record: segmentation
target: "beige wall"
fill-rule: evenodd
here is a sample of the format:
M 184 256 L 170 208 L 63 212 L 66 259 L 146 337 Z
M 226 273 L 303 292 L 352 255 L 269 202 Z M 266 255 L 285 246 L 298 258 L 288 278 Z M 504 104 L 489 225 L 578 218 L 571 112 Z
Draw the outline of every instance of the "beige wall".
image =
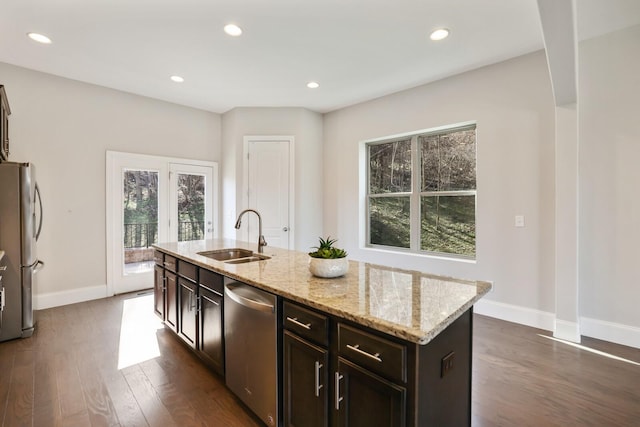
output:
M 579 51 L 579 90 L 578 95 L 579 131 L 579 218 L 579 253 L 580 313 L 583 318 L 583 332 L 596 336 L 607 327 L 601 321 L 612 322 L 640 328 L 640 317 L 637 310 L 640 299 L 640 270 L 639 266 L 640 244 L 640 129 L 638 125 L 640 111 L 640 25 L 582 42 Z M 635 345 L 640 347 L 640 329 L 635 332 Z
M 318 236 L 322 234 L 322 186 L 323 164 L 322 160 L 323 142 L 323 119 L 322 115 L 303 108 L 236 108 L 223 115 L 222 122 L 223 131 L 222 168 L 222 176 L 223 198 L 222 229 L 225 237 L 236 238 L 236 233 L 233 227 L 237 214 L 244 205 L 237 195 L 242 193 L 243 159 L 242 160 L 244 136 L 268 136 L 272 135 L 287 136 L 294 135 L 295 177 L 295 218 L 290 224 L 294 231 L 294 249 L 305 251 L 316 244 Z
M 10 133 L 12 144 L 11 160 L 34 162 L 45 208 L 43 231 L 38 248 L 38 256 L 47 264 L 38 277 L 34 293 L 37 295 L 106 285 L 105 228 L 105 151 L 110 150 L 217 161 L 220 155 L 220 115 L 83 83 L 0 63 L 0 82 L 5 85 L 12 113 L 10 120 Z
M 353 258 L 441 274 L 494 281 L 495 288 L 487 298 L 494 301 L 544 312 L 554 312 L 554 106 L 546 60 L 543 51 L 518 58 L 326 114 L 324 163 L 333 167 L 324 177 L 325 234 L 338 237 Z M 358 152 L 361 141 L 401 133 L 458 123 L 477 120 L 477 262 L 454 261 L 435 257 L 382 253 L 376 250 L 359 248 L 359 225 L 365 221 L 360 211 Z M 514 215 L 525 215 L 526 228 L 514 228 Z

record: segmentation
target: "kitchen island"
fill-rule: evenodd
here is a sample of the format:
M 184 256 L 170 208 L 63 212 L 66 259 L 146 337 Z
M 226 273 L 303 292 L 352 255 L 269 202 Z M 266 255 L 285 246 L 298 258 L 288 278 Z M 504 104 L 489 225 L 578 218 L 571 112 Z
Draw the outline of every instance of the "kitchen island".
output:
M 207 338 L 216 337 L 218 361 L 209 365 L 225 376 L 224 351 L 224 333 L 223 300 L 223 283 L 240 282 L 278 296 L 277 376 L 278 414 L 268 418 L 258 414 L 267 425 L 363 425 L 424 426 L 469 425 L 471 412 L 472 305 L 491 289 L 490 282 L 462 280 L 350 260 L 349 272 L 344 277 L 329 279 L 316 278 L 309 273 L 307 253 L 266 247 L 264 254 L 270 259 L 243 263 L 233 263 L 214 260 L 198 253 L 227 248 L 257 249 L 256 244 L 221 239 L 195 242 L 156 244 L 156 313 L 162 317 L 166 324 L 207 362 L 210 358 L 203 349 L 207 346 Z M 218 310 L 220 332 L 212 333 L 203 315 L 208 300 L 210 308 Z M 311 366 L 309 375 L 304 373 L 305 363 Z M 305 397 L 306 382 L 311 392 Z

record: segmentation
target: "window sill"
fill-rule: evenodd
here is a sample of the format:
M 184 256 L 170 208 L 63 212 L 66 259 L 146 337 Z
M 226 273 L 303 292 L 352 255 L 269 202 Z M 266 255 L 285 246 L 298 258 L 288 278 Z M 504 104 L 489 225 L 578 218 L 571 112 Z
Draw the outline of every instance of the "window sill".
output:
M 418 253 L 400 250 L 396 250 L 369 246 L 365 246 L 361 248 L 365 253 L 369 253 L 373 255 L 385 255 L 405 257 L 416 260 L 425 260 L 425 259 L 437 261 L 458 263 L 474 265 L 477 264 L 477 258 L 472 259 L 470 258 L 459 257 L 454 255 L 450 256 L 444 255 L 425 253 Z

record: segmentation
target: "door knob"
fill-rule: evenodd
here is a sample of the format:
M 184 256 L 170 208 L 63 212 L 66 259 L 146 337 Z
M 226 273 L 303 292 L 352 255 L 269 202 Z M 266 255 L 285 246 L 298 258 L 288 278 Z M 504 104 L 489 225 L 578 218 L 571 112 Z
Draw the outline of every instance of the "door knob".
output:
M 287 227 L 283 227 L 283 231 L 285 232 L 289 231 L 289 228 Z

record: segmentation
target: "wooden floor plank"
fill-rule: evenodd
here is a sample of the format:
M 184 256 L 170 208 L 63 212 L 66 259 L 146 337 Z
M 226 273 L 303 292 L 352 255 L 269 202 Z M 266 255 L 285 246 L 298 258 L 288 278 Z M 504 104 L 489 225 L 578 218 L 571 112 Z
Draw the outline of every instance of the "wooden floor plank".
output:
M 77 360 L 78 371 L 80 376 L 84 398 L 87 405 L 87 409 L 92 426 L 101 426 L 114 427 L 120 425 L 112 400 L 100 372 L 99 365 L 94 357 L 94 351 L 79 352 Z
M 57 426 L 62 425 L 62 420 L 57 389 L 57 380 L 54 361 L 49 354 L 39 351 L 36 355 L 36 359 L 34 385 L 34 426 L 39 425 L 46 425 Z
M 617 360 L 541 336 L 550 336 L 550 332 L 476 315 L 474 321 L 473 404 L 474 426 L 527 425 L 562 426 L 572 425 L 589 426 L 625 426 L 640 425 L 640 365 Z M 640 363 L 640 350 L 586 338 L 583 344 L 619 357 L 628 357 L 633 362 Z
M 172 415 L 164 405 L 162 401 L 144 373 L 137 365 L 132 367 L 125 368 L 123 373 L 132 392 L 142 411 L 149 426 L 154 427 L 163 427 L 180 426 L 175 421 Z
M 8 426 L 14 426 L 31 425 L 33 416 L 34 376 L 34 356 L 33 351 L 29 350 L 26 351 L 20 350 L 15 353 L 15 358 L 10 378 L 10 383 L 7 398 L 7 403 L 4 416 L 4 424 Z

